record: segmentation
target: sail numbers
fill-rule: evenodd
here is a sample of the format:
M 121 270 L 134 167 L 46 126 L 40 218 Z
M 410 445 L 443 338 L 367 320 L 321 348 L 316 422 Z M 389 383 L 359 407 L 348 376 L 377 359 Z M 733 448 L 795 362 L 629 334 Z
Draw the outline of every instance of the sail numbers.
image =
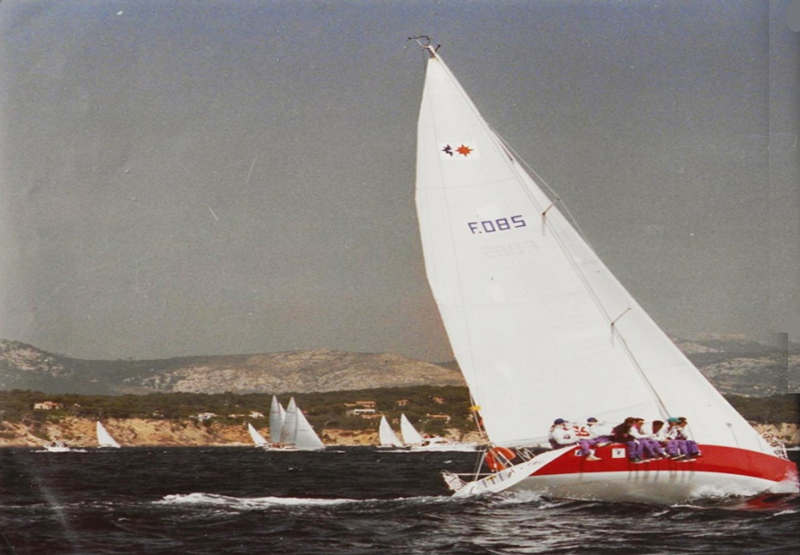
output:
M 501 218 L 489 220 L 466 222 L 472 234 L 493 233 L 523 227 L 527 225 L 522 215 L 516 215 L 508 218 Z

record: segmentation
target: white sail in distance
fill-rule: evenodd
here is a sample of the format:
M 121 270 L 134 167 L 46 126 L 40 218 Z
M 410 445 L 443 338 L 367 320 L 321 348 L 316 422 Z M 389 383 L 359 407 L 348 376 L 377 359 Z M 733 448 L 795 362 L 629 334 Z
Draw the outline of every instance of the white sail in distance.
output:
M 582 421 L 591 416 L 615 424 L 630 416 L 662 420 L 670 416 L 686 416 L 696 441 L 768 452 L 770 448 L 666 336 L 611 273 L 491 129 L 438 54 L 432 54 L 428 61 L 418 126 L 416 201 L 427 275 L 454 352 L 481 413 L 487 433 L 494 443 L 508 447 L 542 443 L 554 418 Z
M 273 443 L 279 443 L 281 440 L 281 435 L 286 412 L 282 405 L 278 401 L 277 397 L 273 395 L 271 403 L 269 418 L 270 438 Z
M 280 443 L 287 446 L 295 444 L 297 436 L 297 418 L 298 409 L 294 398 L 292 397 L 288 405 L 287 405 L 280 436 Z
M 257 431 L 255 427 L 253 427 L 251 423 L 247 424 L 249 434 L 256 447 L 262 447 L 268 445 L 267 440 Z
M 96 426 L 96 434 L 98 443 L 100 447 L 121 448 L 120 444 L 114 439 L 100 421 L 97 421 Z
M 379 426 L 379 441 L 381 446 L 403 447 L 403 443 L 394 431 L 385 416 L 382 415 Z
M 295 445 L 297 449 L 304 450 L 320 450 L 325 448 L 324 444 L 318 436 L 306 418 L 302 411 L 298 407 L 297 412 L 297 417 L 296 438 Z
M 324 444 L 317 435 L 303 413 L 297 405 L 293 397 L 287 406 L 281 434 L 280 444 L 302 450 L 317 450 L 325 448 Z
M 401 414 L 400 423 L 403 440 L 407 445 L 418 445 L 423 443 L 424 439 L 422 436 L 411 423 L 405 415 L 406 414 Z

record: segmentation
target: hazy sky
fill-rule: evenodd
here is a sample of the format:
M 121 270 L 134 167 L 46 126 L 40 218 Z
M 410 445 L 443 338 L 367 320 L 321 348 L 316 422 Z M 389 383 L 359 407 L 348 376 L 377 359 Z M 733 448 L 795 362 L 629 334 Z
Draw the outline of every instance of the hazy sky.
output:
M 788 2 L 730 0 L 304 1 L 37 1 L 7 0 L 0 4 L 0 180 L 0 337 L 24 341 L 53 352 L 81 358 L 144 358 L 324 348 L 366 352 L 388 351 L 437 362 L 452 356 L 425 278 L 413 199 L 416 124 L 425 59 L 409 36 L 426 33 L 443 45 L 440 52 L 491 124 L 562 198 L 596 251 L 667 333 L 688 338 L 711 333 L 740 333 L 764 339 L 800 313 L 800 167 L 798 158 L 800 35 L 788 29 L 783 16 Z

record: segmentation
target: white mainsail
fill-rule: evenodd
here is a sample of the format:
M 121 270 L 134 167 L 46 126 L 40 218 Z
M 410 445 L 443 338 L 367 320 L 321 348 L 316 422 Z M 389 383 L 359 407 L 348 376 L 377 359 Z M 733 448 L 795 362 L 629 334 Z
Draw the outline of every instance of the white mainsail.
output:
M 381 420 L 379 426 L 379 441 L 381 446 L 399 447 L 403 447 L 403 442 L 398 437 L 392 428 L 385 416 L 381 416 Z
M 486 431 L 493 442 L 507 447 L 542 443 L 555 417 L 582 422 L 590 416 L 612 423 L 633 415 L 647 419 L 686 416 L 696 441 L 769 453 L 772 449 L 695 368 L 628 293 L 518 162 L 488 125 L 438 54 L 430 50 L 419 120 L 416 201 L 427 275 L 455 354 L 483 418 Z
M 424 439 L 422 436 L 411 423 L 405 415 L 406 414 L 401 414 L 400 423 L 403 440 L 406 445 L 418 445 L 423 443 Z
M 268 441 L 253 427 L 251 423 L 248 423 L 248 432 L 252 440 L 256 447 L 263 447 L 268 445 Z
M 297 434 L 297 417 L 298 409 L 294 398 L 292 397 L 288 405 L 287 405 L 284 419 L 281 431 L 279 443 L 283 445 L 295 445 Z
M 96 430 L 97 440 L 100 447 L 121 448 L 120 444 L 114 439 L 100 421 L 96 421 Z
M 300 450 L 319 450 L 325 448 L 324 444 L 317 435 L 303 413 L 297 406 L 294 398 L 291 398 L 287 408 L 280 441 L 281 444 L 288 447 L 293 447 Z
M 269 418 L 270 436 L 272 443 L 279 443 L 281 440 L 281 435 L 286 413 L 285 409 L 283 407 L 279 402 L 276 396 L 273 395 L 271 405 Z

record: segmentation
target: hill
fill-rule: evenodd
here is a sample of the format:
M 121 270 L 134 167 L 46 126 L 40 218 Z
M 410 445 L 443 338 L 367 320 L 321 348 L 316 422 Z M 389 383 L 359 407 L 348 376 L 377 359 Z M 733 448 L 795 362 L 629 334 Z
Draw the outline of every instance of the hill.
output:
M 242 355 L 228 355 L 133 361 L 118 360 L 108 361 L 74 359 L 46 352 L 21 342 L 0 340 L 0 390 L 24 389 L 55 393 L 72 393 L 109 395 L 183 392 L 200 393 L 299 393 L 414 386 L 419 385 L 464 385 L 463 377 L 457 368 L 450 368 L 391 354 L 352 353 L 326 350 L 318 350 Z
M 24 389 L 55 393 L 70 393 L 110 395 L 185 392 L 196 393 L 303 393 L 403 387 L 421 385 L 437 386 L 464 385 L 463 378 L 455 361 L 434 364 L 392 354 L 355 353 L 327 350 L 317 350 L 239 355 L 201 356 L 151 360 L 78 360 L 47 352 L 21 342 L 0 340 L 0 390 Z M 795 346 L 788 352 L 772 346 L 732 339 L 711 339 L 690 341 L 675 339 L 676 344 L 723 394 L 762 397 L 788 393 L 789 374 L 796 375 L 800 369 L 800 350 Z

